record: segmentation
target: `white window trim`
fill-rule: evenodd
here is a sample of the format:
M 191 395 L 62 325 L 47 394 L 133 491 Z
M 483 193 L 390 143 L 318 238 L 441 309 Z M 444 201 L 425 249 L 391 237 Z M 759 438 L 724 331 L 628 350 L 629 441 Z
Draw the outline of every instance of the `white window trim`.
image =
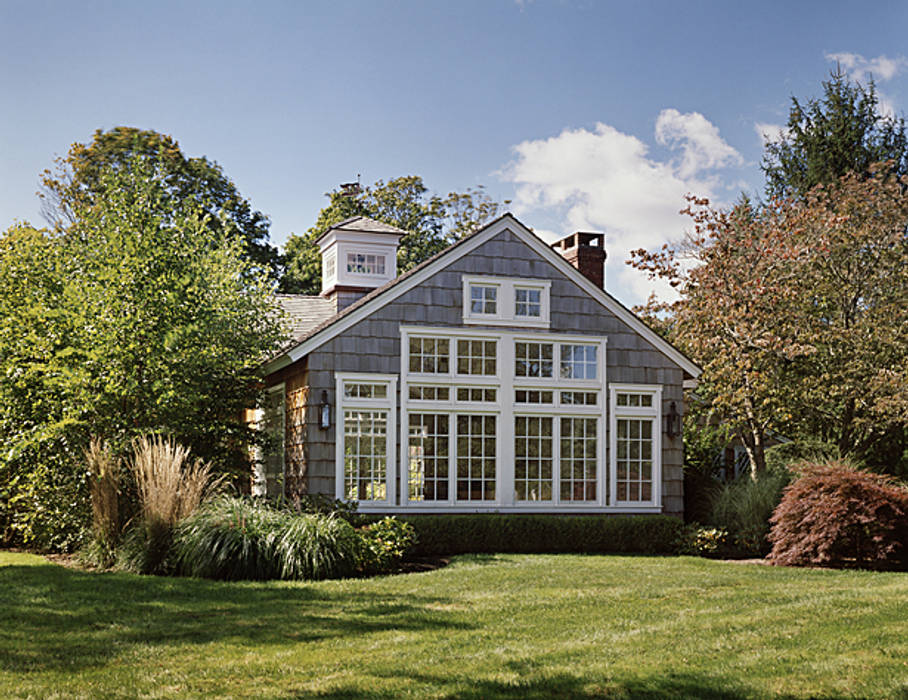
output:
M 609 506 L 630 510 L 649 506 L 661 508 L 662 504 L 662 386 L 646 384 L 609 384 Z M 617 418 L 651 418 L 653 422 L 653 432 L 652 499 L 648 501 L 617 501 Z M 653 405 L 649 407 L 633 407 L 617 406 L 617 393 L 650 393 L 653 397 Z
M 266 389 L 267 394 L 280 392 L 282 397 L 281 408 L 281 491 L 282 495 L 286 495 L 286 402 L 285 383 L 282 382 Z M 253 481 L 251 488 L 252 494 L 257 497 L 267 497 L 267 475 L 264 463 L 265 455 L 260 445 L 255 450 L 254 458 Z M 265 418 L 264 407 L 257 407 L 254 414 L 256 428 L 261 429 Z
M 386 500 L 355 501 L 365 506 L 380 507 L 394 506 L 396 502 L 396 482 L 395 437 L 397 433 L 396 424 L 396 401 L 398 376 L 393 374 L 359 373 L 335 373 L 336 416 L 335 421 L 335 498 L 347 502 L 344 491 L 345 475 L 344 451 L 345 445 L 345 410 L 351 409 L 378 410 L 388 410 L 388 419 L 386 433 Z M 344 397 L 344 381 L 359 383 L 387 384 L 387 398 L 382 399 L 372 398 Z
M 550 324 L 550 294 L 551 280 L 542 279 L 462 275 L 463 293 L 463 323 L 469 325 L 516 326 L 537 328 L 548 328 Z M 472 313 L 470 285 L 493 286 L 498 289 L 496 314 Z M 515 288 L 526 289 L 536 289 L 540 290 L 540 317 L 517 316 L 515 304 Z

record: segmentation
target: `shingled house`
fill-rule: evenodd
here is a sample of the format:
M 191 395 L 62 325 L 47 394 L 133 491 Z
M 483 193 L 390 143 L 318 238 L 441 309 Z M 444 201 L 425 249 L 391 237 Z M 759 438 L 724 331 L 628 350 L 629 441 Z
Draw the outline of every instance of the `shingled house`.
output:
M 557 513 L 683 513 L 681 432 L 682 384 L 697 377 L 700 369 L 604 290 L 604 234 L 577 233 L 549 246 L 510 214 L 505 214 L 416 268 L 398 276 L 395 255 L 402 230 L 359 216 L 328 229 L 317 241 L 321 249 L 323 289 L 319 296 L 284 295 L 281 300 L 294 323 L 294 342 L 267 366 L 268 398 L 260 414 L 274 438 L 252 481 L 256 493 L 319 493 L 357 502 L 361 512 L 388 513 L 540 512 Z

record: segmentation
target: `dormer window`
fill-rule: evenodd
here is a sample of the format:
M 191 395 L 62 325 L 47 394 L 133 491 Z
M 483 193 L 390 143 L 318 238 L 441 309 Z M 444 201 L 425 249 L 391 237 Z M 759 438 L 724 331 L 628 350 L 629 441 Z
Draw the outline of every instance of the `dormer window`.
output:
M 493 316 L 497 315 L 498 287 L 493 285 L 471 284 L 470 291 L 471 315 L 489 315 Z
M 379 255 L 360 253 L 348 253 L 347 258 L 347 273 L 375 276 L 384 276 L 385 272 L 385 256 Z

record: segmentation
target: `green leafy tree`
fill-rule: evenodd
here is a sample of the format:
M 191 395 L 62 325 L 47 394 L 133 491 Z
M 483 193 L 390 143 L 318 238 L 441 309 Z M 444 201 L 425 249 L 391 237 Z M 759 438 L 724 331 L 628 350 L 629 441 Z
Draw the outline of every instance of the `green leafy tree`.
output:
M 166 206 L 162 211 L 178 211 L 185 199 L 192 199 L 201 210 L 210 215 L 206 223 L 215 229 L 227 221 L 242 235 L 244 256 L 257 268 L 265 269 L 275 281 L 281 272 L 281 260 L 277 249 L 269 244 L 269 219 L 259 211 L 253 210 L 248 200 L 243 197 L 218 164 L 203 157 L 187 158 L 172 137 L 149 130 L 120 126 L 107 131 L 97 130 L 90 144 L 74 143 L 65 157 L 57 157 L 55 169 L 43 172 L 41 189 L 42 213 L 49 224 L 57 230 L 65 229 L 76 221 L 77 213 L 97 203 L 104 190 L 103 179 L 109 171 L 128 169 L 136 155 L 152 160 L 157 168 Z
M 812 98 L 803 103 L 793 96 L 786 129 L 779 139 L 766 144 L 762 165 L 766 180 L 766 193 L 771 197 L 804 197 L 815 185 L 835 183 L 840 177 L 855 172 L 868 177 L 872 164 L 888 160 L 890 172 L 897 176 L 908 174 L 908 139 L 906 135 L 904 119 L 882 113 L 873 81 L 866 87 L 850 80 L 838 67 L 823 84 L 824 94 L 821 99 Z
M 285 247 L 286 272 L 281 282 L 282 291 L 293 293 L 318 294 L 321 290 L 321 274 L 320 253 L 315 240 L 330 227 L 350 217 L 363 215 L 408 231 L 408 235 L 402 237 L 398 250 L 398 269 L 403 272 L 419 264 L 499 214 L 500 205 L 492 200 L 482 188 L 471 188 L 462 193 L 451 193 L 446 197 L 431 195 L 419 176 L 403 176 L 385 182 L 381 180 L 354 193 L 336 190 L 329 193 L 330 203 L 321 210 L 314 226 L 303 235 L 291 235 Z
M 55 510 L 88 514 L 81 453 L 91 436 L 98 436 L 122 454 L 136 435 L 161 432 L 192 448 L 194 455 L 212 460 L 221 471 L 238 469 L 245 464 L 245 446 L 254 435 L 242 420 L 243 410 L 255 403 L 261 380 L 260 367 L 284 339 L 269 277 L 245 256 L 245 238 L 225 215 L 217 225 L 192 197 L 175 204 L 165 168 L 157 158 L 137 156 L 118 167 L 99 174 L 95 197 L 73 202 L 72 223 L 61 232 L 40 232 L 21 225 L 0 238 L 0 426 L 4 446 L 0 466 L 7 502 L 7 522 L 20 540 L 51 547 L 72 547 L 75 528 L 71 520 L 53 524 Z

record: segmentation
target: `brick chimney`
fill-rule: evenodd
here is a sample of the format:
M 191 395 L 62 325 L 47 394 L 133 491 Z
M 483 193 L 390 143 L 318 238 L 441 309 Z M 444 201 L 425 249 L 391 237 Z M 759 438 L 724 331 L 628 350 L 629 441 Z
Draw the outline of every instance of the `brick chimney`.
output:
M 552 244 L 551 247 L 558 252 L 584 275 L 600 288 L 605 289 L 605 261 L 607 256 L 604 246 L 605 233 L 595 232 L 576 232 Z

